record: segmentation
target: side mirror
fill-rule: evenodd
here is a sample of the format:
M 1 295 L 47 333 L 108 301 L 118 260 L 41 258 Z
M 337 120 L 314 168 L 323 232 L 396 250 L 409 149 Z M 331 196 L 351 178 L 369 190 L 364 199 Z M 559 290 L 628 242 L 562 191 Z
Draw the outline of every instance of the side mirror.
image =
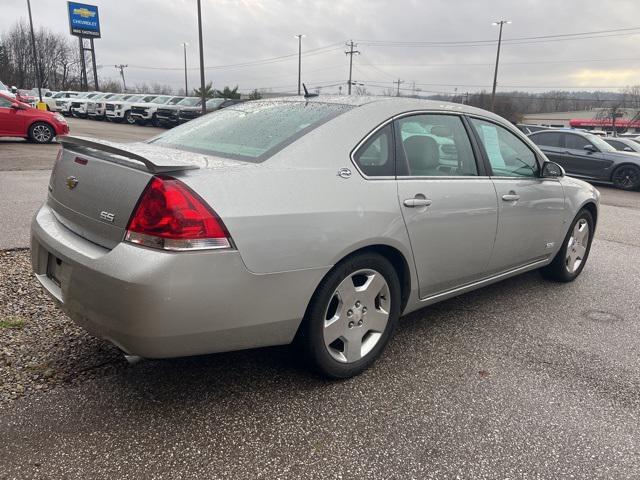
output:
M 564 170 L 559 164 L 550 161 L 546 161 L 543 165 L 541 173 L 541 178 L 557 178 L 562 177 L 566 174 Z
M 593 153 L 598 152 L 598 150 L 595 146 L 591 144 L 587 144 L 582 148 L 586 151 Z

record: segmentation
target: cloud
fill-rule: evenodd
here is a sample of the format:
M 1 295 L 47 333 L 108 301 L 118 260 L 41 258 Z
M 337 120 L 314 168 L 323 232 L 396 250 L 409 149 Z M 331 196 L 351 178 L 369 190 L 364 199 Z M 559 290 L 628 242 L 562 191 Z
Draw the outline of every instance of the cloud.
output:
M 436 42 L 443 41 L 491 40 L 497 38 L 497 29 L 490 24 L 501 17 L 514 22 L 505 28 L 498 89 L 524 86 L 523 90 L 540 90 L 546 87 L 561 86 L 580 88 L 638 83 L 637 71 L 629 68 L 632 59 L 640 56 L 640 35 L 631 35 L 525 44 L 508 44 L 514 38 L 632 27 L 638 12 L 638 0 L 620 0 L 605 7 L 601 0 L 433 0 L 203 0 L 204 48 L 207 78 L 217 86 L 238 84 L 242 90 L 271 87 L 275 90 L 294 90 L 297 80 L 297 33 L 304 33 L 303 52 L 330 45 L 331 47 L 303 57 L 303 80 L 311 85 L 345 82 L 348 74 L 348 59 L 344 53 L 344 41 L 351 39 L 360 40 L 358 48 L 363 54 L 355 58 L 354 78 L 369 85 L 391 86 L 400 77 L 408 89 L 414 83 L 425 91 L 474 91 L 491 84 L 495 57 L 495 43 L 459 45 L 398 47 L 375 45 L 370 41 Z M 95 42 L 98 63 L 102 65 L 101 74 L 117 78 L 115 63 L 128 63 L 127 83 L 162 82 L 180 88 L 183 82 L 181 42 L 189 42 L 188 61 L 190 67 L 197 67 L 198 52 L 196 0 L 97 0 L 91 3 L 99 5 L 103 37 Z M 35 25 L 67 33 L 66 0 L 31 0 Z M 0 34 L 14 22 L 27 14 L 24 0 L 3 0 Z M 213 67 L 288 55 L 281 59 L 252 66 Z M 198 70 L 189 70 L 190 85 L 199 83 Z M 141 67 L 169 67 L 175 70 L 146 69 Z

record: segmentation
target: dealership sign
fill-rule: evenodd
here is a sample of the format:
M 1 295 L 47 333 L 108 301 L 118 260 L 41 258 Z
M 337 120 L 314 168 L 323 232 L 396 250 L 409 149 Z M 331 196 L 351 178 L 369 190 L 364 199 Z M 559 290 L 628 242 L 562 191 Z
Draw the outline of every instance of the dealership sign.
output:
M 100 26 L 98 10 L 97 6 L 73 2 L 68 2 L 68 9 L 70 29 L 72 35 L 83 37 L 97 38 L 101 38 L 100 30 Z

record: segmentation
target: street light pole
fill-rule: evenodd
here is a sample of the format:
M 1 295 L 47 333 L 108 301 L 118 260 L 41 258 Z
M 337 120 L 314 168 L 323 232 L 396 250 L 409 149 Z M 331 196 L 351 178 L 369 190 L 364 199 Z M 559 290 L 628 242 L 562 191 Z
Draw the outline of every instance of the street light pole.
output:
M 294 36 L 298 38 L 299 47 L 298 58 L 298 96 L 301 95 L 301 39 L 306 36 L 303 34 L 299 34 Z
M 495 100 L 495 96 L 497 84 L 497 79 L 499 60 L 501 44 L 502 32 L 504 24 L 510 24 L 512 21 L 504 20 L 500 20 L 493 23 L 493 25 L 499 25 L 499 34 L 497 52 L 493 84 L 491 99 L 491 111 L 494 111 Z
M 202 25 L 201 4 L 201 0 L 197 0 L 198 25 L 199 43 L 200 65 L 201 94 L 201 104 L 202 113 L 205 114 L 206 112 L 206 104 L 205 85 L 204 62 L 203 48 Z
M 186 48 L 189 44 L 186 42 L 182 42 L 184 53 L 184 70 L 185 90 L 185 96 L 188 96 L 188 92 L 187 73 L 187 61 Z
M 27 0 L 28 11 L 29 17 L 31 38 L 36 72 L 36 83 L 38 90 L 40 104 L 42 102 L 41 85 L 41 80 L 40 76 L 41 74 L 39 65 L 40 65 L 38 58 L 35 40 L 35 36 L 34 31 L 31 11 L 30 0 Z

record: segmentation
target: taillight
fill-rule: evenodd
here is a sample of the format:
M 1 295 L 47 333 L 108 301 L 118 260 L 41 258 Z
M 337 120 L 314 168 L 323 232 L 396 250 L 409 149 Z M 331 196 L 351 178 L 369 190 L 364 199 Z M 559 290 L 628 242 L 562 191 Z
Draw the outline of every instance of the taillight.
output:
M 228 232 L 222 221 L 217 215 L 200 197 L 181 181 L 167 176 L 154 176 L 143 192 L 128 224 L 125 240 L 136 244 L 159 249 L 178 251 L 231 248 L 231 240 Z

